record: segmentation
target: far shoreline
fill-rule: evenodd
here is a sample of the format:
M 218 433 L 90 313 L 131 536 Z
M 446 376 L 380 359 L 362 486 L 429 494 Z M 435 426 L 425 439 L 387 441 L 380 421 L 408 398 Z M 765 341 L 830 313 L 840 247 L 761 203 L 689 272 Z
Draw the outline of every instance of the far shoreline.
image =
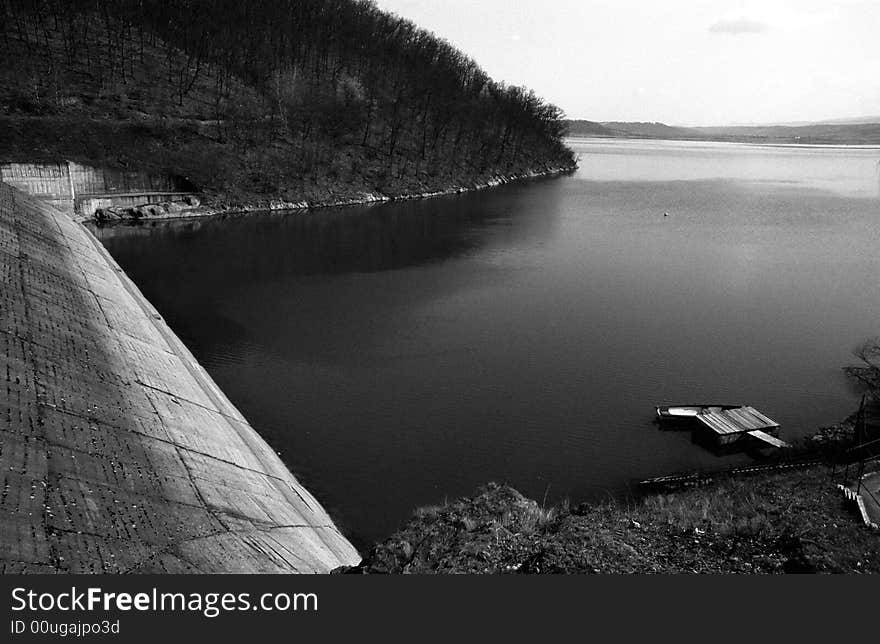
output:
M 758 141 L 686 138 L 662 138 L 642 136 L 612 136 L 596 134 L 594 135 L 571 135 L 565 137 L 564 141 L 590 141 L 594 140 L 609 141 L 654 141 L 664 143 L 704 143 L 742 145 L 748 145 L 758 147 L 807 149 L 837 149 L 848 150 L 859 149 L 880 151 L 880 144 L 859 144 L 831 143 L 827 144 L 811 143 L 763 142 Z

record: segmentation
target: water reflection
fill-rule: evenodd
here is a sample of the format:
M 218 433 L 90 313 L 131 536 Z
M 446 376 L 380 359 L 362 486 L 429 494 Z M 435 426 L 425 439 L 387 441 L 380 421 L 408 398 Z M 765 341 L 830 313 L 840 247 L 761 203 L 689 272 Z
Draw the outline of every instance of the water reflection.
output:
M 554 224 L 553 197 L 533 217 L 518 217 L 514 227 L 509 209 L 528 197 L 522 185 L 507 188 L 505 197 L 488 203 L 470 195 L 381 205 L 329 208 L 307 211 L 257 213 L 243 216 L 225 215 L 203 220 L 161 221 L 93 228 L 100 241 L 126 257 L 151 256 L 151 279 L 204 272 L 196 269 L 209 263 L 217 280 L 233 283 L 260 280 L 275 280 L 287 275 L 331 274 L 393 270 L 462 256 L 482 247 L 492 238 L 506 247 L 517 240 L 548 236 Z M 533 181 L 529 185 L 536 188 L 545 181 Z

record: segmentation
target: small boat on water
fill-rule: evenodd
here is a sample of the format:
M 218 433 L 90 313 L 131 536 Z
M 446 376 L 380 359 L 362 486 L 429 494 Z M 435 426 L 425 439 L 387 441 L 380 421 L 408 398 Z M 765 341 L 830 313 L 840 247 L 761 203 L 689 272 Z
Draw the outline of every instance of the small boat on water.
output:
M 687 405 L 655 406 L 658 419 L 662 421 L 679 421 L 693 419 L 702 414 L 739 408 L 741 405 L 701 404 L 691 404 Z

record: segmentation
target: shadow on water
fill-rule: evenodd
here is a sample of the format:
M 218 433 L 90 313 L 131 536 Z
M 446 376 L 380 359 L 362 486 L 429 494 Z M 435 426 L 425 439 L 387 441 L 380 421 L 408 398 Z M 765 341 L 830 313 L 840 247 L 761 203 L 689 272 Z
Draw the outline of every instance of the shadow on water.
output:
M 393 270 L 459 257 L 479 249 L 498 227 L 520 228 L 512 234 L 532 237 L 552 224 L 552 206 L 546 206 L 542 218 L 512 217 L 511 212 L 527 187 L 518 185 L 501 189 L 491 196 L 476 194 L 383 204 L 282 212 L 265 212 L 242 215 L 221 215 L 204 219 L 159 221 L 92 227 L 97 237 L 108 247 L 126 257 L 148 254 L 152 257 L 149 271 L 156 278 L 177 276 L 208 264 L 218 280 L 230 282 L 277 279 L 289 275 L 331 274 Z M 525 185 L 536 188 L 550 180 L 535 180 Z
M 281 212 L 260 212 L 241 215 L 220 215 L 204 219 L 158 221 L 90 227 L 188 344 L 210 351 L 212 337 L 223 343 L 244 341 L 245 330 L 211 306 L 219 295 L 255 285 L 284 282 L 285 278 L 391 271 L 439 263 L 478 252 L 495 238 L 505 245 L 550 235 L 554 226 L 552 192 L 548 194 L 538 217 L 521 212 L 520 203 L 529 190 L 538 191 L 554 179 L 540 179 L 484 193 L 391 203 Z M 189 302 L 185 316 L 178 315 L 180 302 Z

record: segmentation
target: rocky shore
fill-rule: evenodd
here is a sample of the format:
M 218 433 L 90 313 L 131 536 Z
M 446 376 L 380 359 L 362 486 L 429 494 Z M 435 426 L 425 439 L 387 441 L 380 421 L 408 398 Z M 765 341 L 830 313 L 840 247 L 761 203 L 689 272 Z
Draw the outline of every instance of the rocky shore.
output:
M 93 217 L 98 224 L 126 221 L 148 221 L 153 220 L 208 217 L 223 214 L 241 214 L 268 211 L 290 211 L 430 198 L 460 194 L 492 188 L 524 180 L 562 175 L 575 172 L 577 165 L 563 167 L 554 167 L 504 175 L 495 175 L 473 183 L 458 183 L 438 189 L 427 187 L 421 192 L 389 193 L 374 191 L 357 192 L 345 197 L 332 197 L 297 201 L 275 200 L 257 200 L 247 203 L 231 203 L 220 200 L 209 200 L 203 203 L 199 199 L 191 197 L 180 201 L 145 205 L 132 208 L 107 208 L 98 210 Z

